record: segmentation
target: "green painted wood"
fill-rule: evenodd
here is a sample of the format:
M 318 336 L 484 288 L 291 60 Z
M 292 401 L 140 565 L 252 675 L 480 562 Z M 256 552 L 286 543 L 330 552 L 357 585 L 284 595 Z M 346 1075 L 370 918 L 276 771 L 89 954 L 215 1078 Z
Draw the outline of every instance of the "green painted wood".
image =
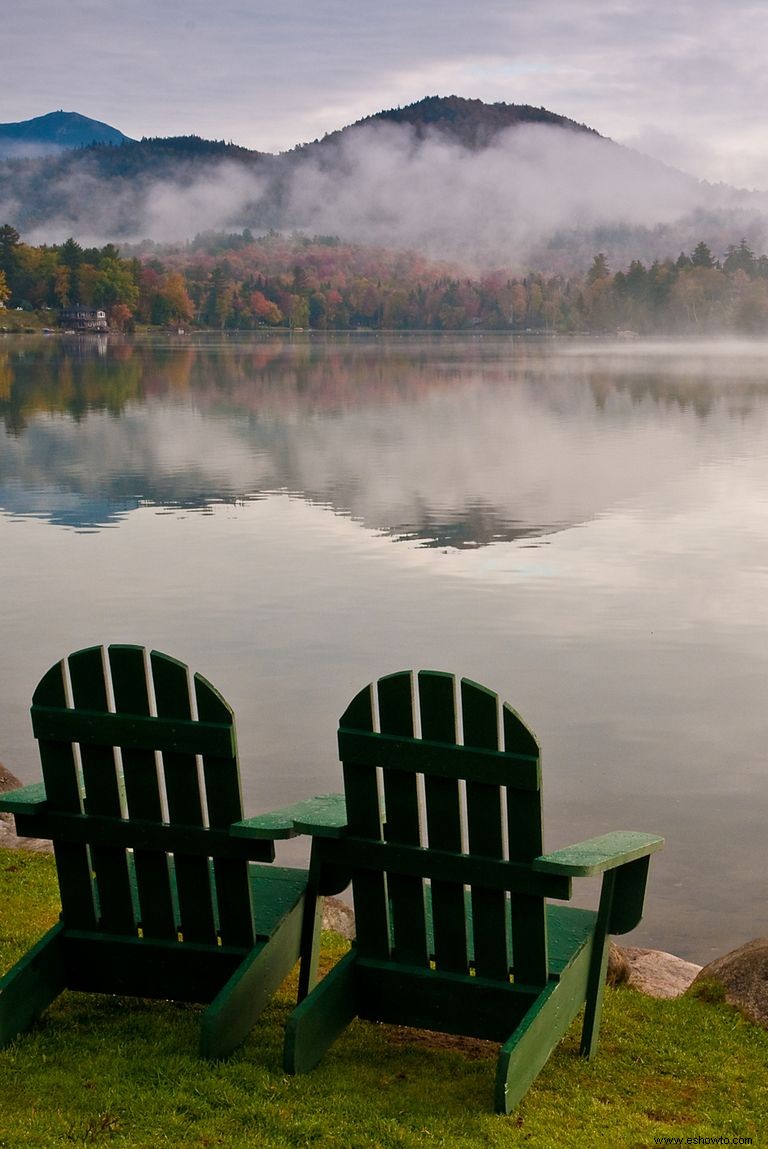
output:
M 4 1047 L 31 1026 L 34 1021 L 66 986 L 65 969 L 61 949 L 61 940 L 64 927 L 58 923 L 0 979 L 0 1048 Z
M 207 859 L 179 851 L 174 851 L 172 865 L 178 899 L 180 931 L 185 941 L 216 943 L 217 933 L 211 877 Z M 169 750 L 162 753 L 162 768 L 170 822 L 182 826 L 203 827 L 203 810 L 195 754 Z M 168 656 L 153 650 L 150 657 L 158 717 L 186 721 L 192 717 L 187 666 Z
M 131 933 L 137 930 L 128 855 L 120 846 L 90 844 L 90 854 L 94 877 L 94 892 L 101 928 L 111 932 Z M 111 746 L 79 745 L 84 789 L 83 805 L 85 813 L 117 819 L 121 817 L 120 789 L 114 750 Z M 102 648 L 93 648 L 70 655 L 68 662 L 74 708 L 108 711 L 108 699 Z
M 80 928 L 96 928 L 96 909 L 91 874 L 91 862 L 87 846 L 80 843 L 59 843 L 54 840 L 54 853 L 62 905 L 62 918 L 69 925 Z M 39 745 L 42 773 L 49 810 L 77 813 L 81 812 L 80 784 L 74 748 L 71 743 L 40 739 Z M 38 684 L 33 696 L 33 705 L 49 706 L 64 708 L 67 704 L 64 661 L 53 666 Z
M 662 841 L 647 835 L 606 836 L 574 850 L 543 855 L 540 758 L 537 739 L 509 706 L 499 712 L 497 696 L 474 683 L 461 680 L 461 731 L 456 730 L 453 677 L 424 671 L 418 677 L 420 739 L 410 725 L 411 675 L 404 672 L 378 683 L 382 732 L 375 733 L 369 689 L 360 693 L 340 721 L 339 744 L 343 762 L 348 820 L 347 832 L 314 840 L 315 888 L 322 889 L 325 872 L 351 873 L 357 898 L 366 880 L 385 876 L 396 920 L 403 880 L 408 891 L 421 883 L 416 915 L 417 944 L 405 956 L 383 945 L 381 906 L 358 922 L 358 941 L 347 958 L 306 996 L 289 1021 L 285 1065 L 292 1073 L 313 1067 L 351 1015 L 504 1041 L 497 1072 L 496 1106 L 507 1113 L 521 1098 L 582 1005 L 587 1002 L 584 1042 L 591 1052 L 597 1042 L 608 926 L 631 927 L 641 913 L 649 855 Z M 569 899 L 572 873 L 589 873 L 609 869 L 600 912 L 545 904 L 545 898 Z M 388 827 L 382 836 L 374 769 L 383 770 Z M 418 808 L 418 773 L 424 777 L 426 841 Z M 461 779 L 465 781 L 468 851 L 463 850 Z M 425 904 L 425 935 L 433 961 L 423 962 L 420 909 Z M 306 927 L 303 950 L 311 951 L 313 931 Z M 368 931 L 380 930 L 377 946 L 371 946 Z
M 642 832 L 630 831 L 618 831 L 599 836 L 534 859 L 533 866 L 538 870 L 575 876 L 592 876 L 660 850 L 664 844 L 664 838 Z
M 154 651 L 149 682 L 144 648 L 123 645 L 79 651 L 47 674 L 34 694 L 39 711 L 66 711 L 68 718 L 56 731 L 76 739 L 79 712 L 117 720 L 102 727 L 119 737 L 121 712 L 129 715 L 128 728 L 151 721 L 152 739 L 134 738 L 116 749 L 95 739 L 79 743 L 83 795 L 73 743 L 41 739 L 41 753 L 46 781 L 20 795 L 13 806 L 19 832 L 53 838 L 62 889 L 63 922 L 0 983 L 0 1034 L 14 1036 L 63 988 L 212 1003 L 204 1018 L 200 1047 L 206 1056 L 223 1056 L 241 1041 L 269 996 L 299 958 L 306 871 L 252 864 L 250 859 L 274 860 L 274 841 L 250 835 L 246 827 L 231 835 L 232 821 L 243 823 L 233 716 L 225 700 L 199 675 L 193 684 L 199 720 L 192 720 L 187 668 Z M 186 731 L 228 730 L 227 737 L 196 743 L 185 734 L 183 753 L 176 732 L 182 724 Z M 194 749 L 201 752 L 206 804 L 201 797 Z M 153 694 L 160 717 L 155 722 L 150 713 Z
M 436 879 L 431 882 L 431 901 L 433 956 L 438 969 L 467 973 L 469 966 L 466 921 L 464 910 L 464 890 L 462 885 Z M 458 779 L 428 773 L 424 779 L 428 844 L 430 848 L 458 854 L 462 851 L 461 802 Z M 454 692 L 455 680 L 452 675 L 422 671 L 418 676 L 422 738 L 448 746 L 455 747 L 457 736 L 457 721 Z
M 284 1048 L 284 1070 L 290 1074 L 303 1074 L 315 1067 L 330 1046 L 357 1014 L 356 969 L 356 950 L 353 949 L 332 969 L 307 998 L 295 1008 L 288 1018 Z
M 322 895 L 323 854 L 323 845 L 321 841 L 312 851 L 305 895 L 305 906 L 300 943 L 301 961 L 299 975 L 297 1000 L 301 1003 L 318 981 L 324 899 Z
M 586 945 L 592 941 L 597 920 L 597 911 L 561 904 L 548 904 L 546 908 L 550 978 L 559 978 Z
M 411 967 L 359 959 L 357 964 L 358 1014 L 362 1018 L 418 1028 L 430 1028 L 449 1033 L 469 1035 L 492 1041 L 503 1041 L 515 1027 L 539 995 L 539 991 L 490 978 L 464 976 L 422 967 Z
M 428 959 L 424 891 L 422 877 L 390 873 L 387 878 L 392 936 L 392 957 L 398 961 L 426 963 Z M 418 847 L 420 843 L 419 797 L 416 775 L 383 767 L 383 786 L 385 809 L 384 837 L 386 842 Z M 411 675 L 407 672 L 386 677 L 378 681 L 379 728 L 384 735 L 412 738 L 414 734 L 414 722 Z
M 475 968 L 479 974 L 503 978 L 512 966 L 512 956 L 508 948 L 508 902 L 503 893 L 478 886 L 472 886 L 472 924 Z M 469 776 L 466 783 L 467 817 L 470 854 L 499 859 L 503 859 L 502 816 L 502 803 L 500 788 Z M 461 683 L 461 698 L 464 742 L 467 747 L 498 750 L 498 697 L 492 692 L 464 678 Z
M 568 900 L 572 891 L 572 881 L 564 876 L 538 873 L 523 864 L 466 854 L 454 854 L 442 851 L 371 841 L 349 835 L 334 844 L 333 855 L 335 863 L 342 868 L 348 868 L 355 874 L 367 871 L 378 871 L 390 874 L 435 879 L 472 885 L 499 894 L 510 891 Z M 505 970 L 501 976 L 505 977 L 509 971 Z
M 538 790 L 540 781 L 538 761 L 526 756 L 507 754 L 498 750 L 472 746 L 453 746 L 434 741 L 409 739 L 380 733 L 355 731 L 343 725 L 338 731 L 338 740 L 341 759 L 365 766 L 384 768 L 461 779 L 472 777 L 479 782 L 497 786 L 511 784 L 512 779 L 516 788 Z
M 47 797 L 44 783 L 35 783 L 3 794 L 0 798 L 0 811 L 12 813 L 35 814 L 47 804 Z
M 254 930 L 256 940 L 265 940 L 271 937 L 281 922 L 301 901 L 304 896 L 307 884 L 307 871 L 299 868 L 257 864 L 249 866 L 249 879 L 252 895 Z
M 200 1041 L 200 1056 L 210 1059 L 226 1057 L 244 1040 L 272 996 L 291 971 L 296 961 L 299 950 L 304 905 L 302 897 L 275 929 L 268 944 L 259 944 L 241 964 L 204 1013 L 201 1024 Z
M 57 813 L 46 808 L 33 815 L 17 814 L 16 821 L 20 836 L 49 838 L 63 845 L 89 842 L 118 845 L 130 849 L 164 850 L 170 853 L 176 851 L 204 858 L 214 855 L 261 861 L 271 861 L 274 856 L 272 844 L 267 840 L 231 835 L 225 830 L 212 830 L 204 827 L 180 826 L 76 814 Z
M 536 789 L 520 789 L 515 785 L 514 771 L 510 771 L 510 780 L 507 784 L 505 801 L 509 858 L 514 861 L 529 863 L 543 851 L 543 842 L 539 752 L 537 740 L 520 717 L 508 704 L 504 704 L 502 711 L 504 750 L 527 754 L 536 762 L 539 785 Z M 515 977 L 523 982 L 541 985 L 546 985 L 549 970 L 548 941 L 546 922 L 546 909 L 543 899 L 515 893 L 510 900 L 510 909 L 512 932 L 512 960 Z
M 545 1064 L 554 1049 L 566 1032 L 585 998 L 591 948 L 587 945 L 570 965 L 567 975 L 543 989 L 525 1016 L 502 1047 L 497 1064 L 495 1095 L 495 1111 L 508 1114 L 518 1105 Z
M 615 870 L 615 891 L 610 918 L 607 927 L 608 931 L 613 934 L 624 934 L 635 928 L 642 919 L 650 858 L 645 856 L 624 864 Z
M 200 943 L 184 943 L 80 931 L 67 931 L 62 941 L 68 988 L 81 991 L 209 1004 L 223 985 L 234 974 L 249 952 L 241 948 L 216 946 Z
M 390 951 L 390 932 L 387 890 L 383 872 L 355 870 L 353 878 L 353 896 L 360 951 L 371 956 L 388 956 Z M 342 757 L 342 765 L 349 833 L 373 841 L 383 841 L 382 814 L 375 766 Z M 342 724 L 348 729 L 367 733 L 373 731 L 373 710 L 372 687 L 368 686 L 354 697 L 342 718 Z
M 358 694 L 340 722 L 339 745 L 343 763 L 348 824 L 346 831 L 314 839 L 313 847 L 314 887 L 322 890 L 326 873 L 351 873 L 357 908 L 359 893 L 385 879 L 392 898 L 395 940 L 408 919 L 398 920 L 401 890 L 420 890 L 415 916 L 417 944 L 407 950 L 388 950 L 383 935 L 384 909 L 360 904 L 357 942 L 347 958 L 307 995 L 289 1020 L 285 1068 L 296 1073 L 312 1067 L 352 1016 L 504 1041 L 497 1072 L 496 1106 L 507 1113 L 524 1094 L 583 1003 L 587 1003 L 584 1041 L 591 1052 L 597 1040 L 609 925 L 629 928 L 641 913 L 649 855 L 662 841 L 647 835 L 607 836 L 570 851 L 543 855 L 539 747 L 534 735 L 508 705 L 500 713 L 497 696 L 472 682 L 461 680 L 461 731 L 456 730 L 453 677 L 421 671 L 417 688 L 421 739 L 411 727 L 411 675 L 403 672 L 378 683 L 382 732 L 375 732 L 369 689 Z M 545 904 L 545 898 L 570 899 L 572 873 L 599 872 L 616 865 L 608 874 L 600 912 Z M 375 768 L 383 770 L 388 827 L 382 836 Z M 466 787 L 468 852 L 462 844 L 462 779 Z M 424 779 L 426 842 L 418 806 L 420 772 Z M 425 907 L 425 938 L 433 961 L 423 961 L 420 908 Z M 314 923 L 305 926 L 304 955 L 314 948 Z M 282 824 L 295 830 L 299 821 L 284 815 Z
M 243 819 L 242 799 L 232 710 L 220 694 L 208 681 L 198 674 L 193 678 L 198 718 L 203 723 L 229 724 L 232 731 L 231 752 L 221 755 L 203 751 L 203 773 L 209 826 L 229 832 L 232 823 Z M 241 860 L 214 856 L 213 865 L 216 904 L 218 911 L 218 930 L 223 944 L 252 945 L 255 939 L 248 862 Z
M 134 864 L 139 911 L 139 923 L 144 937 L 175 939 L 177 934 L 171 879 L 165 849 L 137 848 L 134 840 Z M 134 821 L 148 822 L 155 827 L 162 826 L 162 805 L 154 750 L 123 745 L 121 749 L 128 817 Z M 108 653 L 116 710 L 136 716 L 149 716 L 151 711 L 143 647 L 114 645 L 109 648 Z
M 346 800 L 344 794 L 329 794 L 302 801 L 280 809 L 235 822 L 229 831 L 233 836 L 262 837 L 270 840 L 291 838 L 299 834 L 308 834 L 318 837 L 338 838 L 347 830 Z
M 31 712 L 35 737 L 61 741 L 77 741 L 83 745 L 108 747 L 117 746 L 149 750 L 173 750 L 179 753 L 209 753 L 226 757 L 234 751 L 232 728 L 226 725 L 143 716 L 132 713 L 120 714 L 80 708 L 75 711 L 50 707 L 34 706 Z
M 47 796 L 52 808 L 71 811 L 81 809 L 80 786 L 75 757 L 70 738 L 62 742 L 51 739 L 39 739 L 43 778 Z M 62 709 L 67 706 L 64 661 L 54 665 L 38 684 L 33 696 L 33 711 L 38 705 Z
M 603 878 L 600 900 L 593 940 L 586 994 L 586 1000 L 580 1051 L 582 1056 L 591 1058 L 596 1051 L 598 1039 L 608 960 L 609 940 L 608 930 L 615 898 L 617 871 L 607 871 Z

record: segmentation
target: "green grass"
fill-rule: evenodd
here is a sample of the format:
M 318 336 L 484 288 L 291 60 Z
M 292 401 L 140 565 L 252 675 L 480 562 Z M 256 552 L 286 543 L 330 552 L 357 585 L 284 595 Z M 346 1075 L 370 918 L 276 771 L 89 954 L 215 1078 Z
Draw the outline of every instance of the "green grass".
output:
M 83 1145 L 126 1147 L 285 1147 L 402 1149 L 429 1146 L 463 1149 L 524 1146 L 530 1149 L 638 1149 L 658 1145 L 661 1137 L 752 1137 L 755 1145 L 768 1143 L 768 1034 L 725 1005 L 686 998 L 671 1002 L 654 1001 L 627 989 L 607 990 L 600 1050 L 591 1063 L 577 1057 L 578 1025 L 574 1026 L 516 1112 L 507 1118 L 491 1113 L 496 1048 L 355 1022 L 311 1075 L 290 1079 L 281 1070 L 282 1033 L 296 983 L 285 985 L 241 1049 L 228 1062 L 203 1063 L 196 1058 L 199 1008 L 68 992 L 56 1001 L 32 1030 L 0 1053 L 0 1149 L 50 1149 Z M 0 851 L 0 966 L 5 970 L 55 920 L 58 906 L 54 867 L 49 857 Z M 329 935 L 327 958 L 339 957 L 345 943 Z

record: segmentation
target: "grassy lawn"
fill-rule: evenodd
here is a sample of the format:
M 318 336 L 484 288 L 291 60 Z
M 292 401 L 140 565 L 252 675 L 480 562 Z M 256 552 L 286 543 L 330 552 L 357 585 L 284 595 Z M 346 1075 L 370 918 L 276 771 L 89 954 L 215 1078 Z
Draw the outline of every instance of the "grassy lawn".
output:
M 52 1149 L 60 1146 L 173 1147 L 382 1147 L 441 1146 L 459 1149 L 526 1146 L 530 1149 L 638 1149 L 666 1143 L 662 1138 L 731 1138 L 752 1138 L 755 1145 L 768 1145 L 768 1034 L 728 1007 L 687 998 L 669 1002 L 655 1001 L 627 989 L 607 990 L 600 1051 L 591 1063 L 577 1057 L 577 1024 L 553 1056 L 518 1110 L 508 1118 L 491 1113 L 496 1047 L 356 1021 L 312 1074 L 297 1079 L 284 1076 L 281 1067 L 282 1032 L 296 986 L 289 980 L 239 1051 L 228 1062 L 203 1063 L 196 1058 L 198 1007 L 71 993 L 63 994 L 33 1029 L 0 1053 L 0 1149 Z M 0 851 L 0 968 L 5 971 L 57 917 L 55 870 L 50 857 Z M 345 943 L 328 935 L 328 959 L 338 957 Z

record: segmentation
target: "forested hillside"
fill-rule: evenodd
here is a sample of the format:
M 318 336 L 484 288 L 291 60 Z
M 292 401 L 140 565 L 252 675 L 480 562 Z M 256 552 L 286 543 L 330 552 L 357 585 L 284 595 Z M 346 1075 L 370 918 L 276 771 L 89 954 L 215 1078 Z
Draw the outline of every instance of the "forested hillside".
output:
M 174 249 L 152 245 L 122 253 L 112 244 L 87 249 L 71 238 L 61 245 L 29 245 L 10 224 L 0 228 L 0 327 L 23 326 L 23 312 L 56 310 L 74 305 L 104 307 L 112 329 L 131 330 L 140 325 L 248 330 L 263 328 L 454 330 L 612 334 L 622 330 L 640 333 L 760 333 L 768 330 L 768 257 L 754 254 L 745 240 L 731 244 L 719 260 L 703 241 L 686 253 L 647 265 L 639 260 L 614 271 L 600 252 L 580 276 L 513 275 L 501 269 L 475 278 L 417 254 L 344 243 L 334 237 L 270 234 L 255 238 L 250 232 L 207 234 Z

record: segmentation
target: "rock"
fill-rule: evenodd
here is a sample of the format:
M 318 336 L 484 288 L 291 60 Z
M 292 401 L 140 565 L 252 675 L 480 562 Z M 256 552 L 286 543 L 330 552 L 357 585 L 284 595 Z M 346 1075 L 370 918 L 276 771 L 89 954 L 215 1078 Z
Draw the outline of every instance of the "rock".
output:
M 0 847 L 11 849 L 21 849 L 34 852 L 51 853 L 53 849 L 51 842 L 46 840 L 18 837 L 15 832 L 15 824 L 13 815 L 0 811 Z M 0 763 L 0 794 L 9 791 L 20 788 L 22 784 L 9 770 Z
M 336 932 L 349 940 L 355 939 L 355 921 L 353 909 L 340 899 L 335 897 L 325 897 L 323 905 L 322 929 Z
M 664 951 L 652 950 L 633 947 L 619 947 L 612 944 L 611 949 L 616 951 L 625 960 L 627 969 L 626 976 L 619 981 L 611 981 L 611 959 L 609 955 L 608 984 L 625 984 L 651 997 L 671 999 L 680 996 L 686 991 L 703 967 L 684 960 Z M 616 968 L 620 969 L 619 958 L 615 958 Z
M 1 762 L 0 765 L 0 793 L 20 788 L 22 784 L 19 779 L 14 776 Z
M 708 964 L 700 971 L 691 988 L 692 992 L 704 999 L 724 1000 L 738 1009 L 749 1020 L 768 1029 L 768 937 L 760 937 L 752 940 Z M 721 991 L 713 993 L 713 989 Z

